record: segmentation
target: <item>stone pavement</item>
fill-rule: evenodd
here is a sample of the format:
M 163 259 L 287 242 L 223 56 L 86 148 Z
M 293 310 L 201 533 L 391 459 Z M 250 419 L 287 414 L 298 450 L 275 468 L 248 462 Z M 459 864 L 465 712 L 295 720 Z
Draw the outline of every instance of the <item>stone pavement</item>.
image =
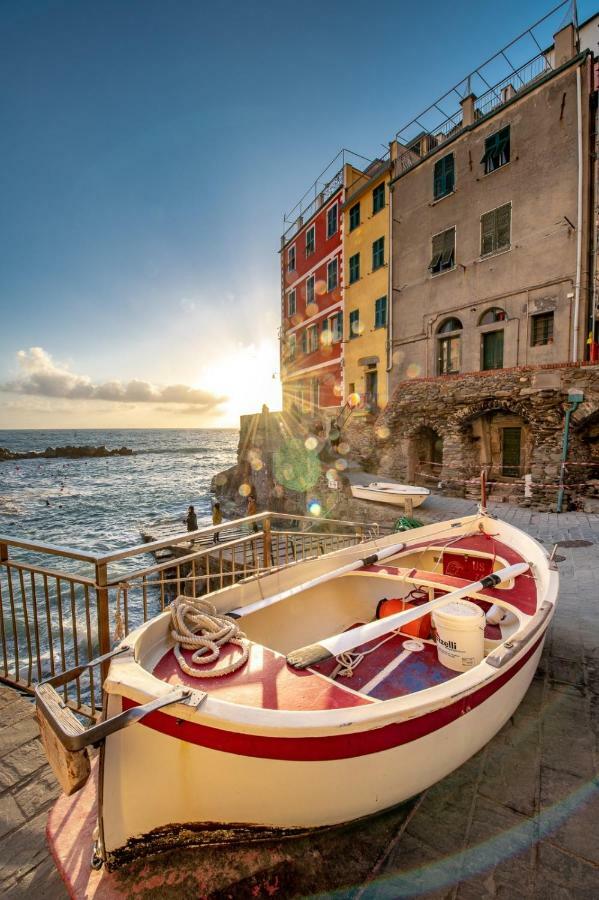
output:
M 0 684 L 0 895 L 5 897 L 64 898 L 67 893 L 50 857 L 45 840 L 45 829 L 48 812 L 59 791 L 42 749 L 32 701 L 10 687 Z
M 559 547 L 561 584 L 560 600 L 540 668 L 520 708 L 495 739 L 456 772 L 424 793 L 415 803 L 331 835 L 327 845 L 312 841 L 277 849 L 271 869 L 257 850 L 252 877 L 231 866 L 229 880 L 204 895 L 213 898 L 320 896 L 364 900 L 419 896 L 449 900 L 478 900 L 482 898 L 546 898 L 558 900 L 597 900 L 599 889 L 599 517 L 577 513 L 551 514 L 498 504 L 493 511 L 551 547 L 557 541 L 588 541 L 583 546 Z M 44 760 L 30 703 L 10 688 L 0 686 L 0 893 L 8 897 L 66 897 L 45 847 L 44 830 L 47 813 L 58 791 Z M 435 496 L 416 512 L 426 522 L 474 512 L 475 503 Z M 159 897 L 153 889 L 143 887 L 152 870 L 148 865 L 131 872 L 135 897 Z M 173 898 L 198 897 L 182 883 L 167 892 Z

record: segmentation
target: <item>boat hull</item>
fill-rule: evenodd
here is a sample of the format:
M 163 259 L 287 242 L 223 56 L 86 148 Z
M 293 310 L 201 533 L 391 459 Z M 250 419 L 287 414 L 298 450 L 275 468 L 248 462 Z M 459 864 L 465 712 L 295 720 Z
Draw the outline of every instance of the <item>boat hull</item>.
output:
M 173 829 L 188 843 L 224 840 L 288 834 L 341 823 L 376 813 L 405 801 L 449 774 L 485 745 L 513 714 L 530 684 L 541 655 L 545 631 L 532 647 L 478 688 L 437 709 L 397 722 L 370 722 L 368 728 L 344 730 L 315 736 L 267 732 L 260 734 L 215 728 L 206 723 L 182 721 L 164 711 L 109 737 L 103 753 L 101 830 L 108 863 L 115 866 L 134 855 L 173 844 Z M 109 715 L 120 710 L 121 698 L 113 694 L 109 699 Z
M 355 498 L 366 500 L 371 502 L 384 503 L 392 505 L 405 507 L 407 501 L 411 501 L 413 509 L 419 506 L 428 498 L 429 493 L 397 493 L 389 491 L 382 491 L 355 485 L 351 487 L 352 494 Z

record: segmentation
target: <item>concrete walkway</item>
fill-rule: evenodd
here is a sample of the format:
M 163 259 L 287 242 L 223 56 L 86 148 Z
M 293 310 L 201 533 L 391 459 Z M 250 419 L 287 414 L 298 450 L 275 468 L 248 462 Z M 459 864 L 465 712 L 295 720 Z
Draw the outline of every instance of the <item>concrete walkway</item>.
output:
M 303 842 L 296 853 L 289 843 L 272 855 L 255 852 L 256 861 L 251 878 L 219 857 L 219 884 L 201 896 L 220 898 L 319 896 L 370 900 L 414 896 L 463 900 L 486 898 L 544 898 L 594 900 L 599 893 L 599 517 L 570 512 L 559 516 L 499 504 L 494 512 L 550 546 L 559 541 L 590 542 L 581 546 L 559 546 L 561 583 L 560 602 L 537 676 L 513 719 L 479 754 L 412 804 L 353 828 L 350 835 L 332 833 L 327 846 Z M 43 756 L 30 703 L 9 688 L 0 686 L 0 893 L 8 897 L 66 897 L 45 847 L 44 833 L 47 812 L 58 792 Z M 428 521 L 459 516 L 475 510 L 475 503 L 436 496 L 418 511 L 418 518 Z M 130 893 L 123 887 L 126 896 L 157 897 L 150 885 L 153 862 L 131 871 Z M 169 890 L 169 897 L 183 898 L 199 896 L 183 881 Z M 185 851 L 185 862 L 190 865 L 194 851 Z M 270 870 L 265 859 L 277 860 Z

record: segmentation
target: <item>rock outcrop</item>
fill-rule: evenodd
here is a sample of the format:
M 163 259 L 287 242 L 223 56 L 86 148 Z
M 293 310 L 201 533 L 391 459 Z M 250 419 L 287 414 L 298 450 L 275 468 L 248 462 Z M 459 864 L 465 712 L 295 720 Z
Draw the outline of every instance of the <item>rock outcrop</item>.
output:
M 133 450 L 126 447 L 108 449 L 103 445 L 98 447 L 88 446 L 78 446 L 68 445 L 63 447 L 49 447 L 42 451 L 29 451 L 19 452 L 0 447 L 0 461 L 7 461 L 48 458 L 67 458 L 72 459 L 123 456 L 133 456 Z

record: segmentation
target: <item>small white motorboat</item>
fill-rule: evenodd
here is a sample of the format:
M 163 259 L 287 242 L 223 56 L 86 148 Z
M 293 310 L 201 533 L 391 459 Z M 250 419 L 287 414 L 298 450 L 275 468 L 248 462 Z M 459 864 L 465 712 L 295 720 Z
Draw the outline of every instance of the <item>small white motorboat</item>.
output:
M 194 598 L 178 598 L 173 606 L 132 633 L 112 653 L 104 690 L 104 721 L 85 731 L 54 690 L 71 676 L 67 672 L 37 686 L 37 705 L 45 746 L 67 793 L 84 785 L 89 769 L 86 746 L 99 744 L 96 859 L 111 868 L 142 854 L 184 845 L 288 836 L 365 817 L 401 803 L 448 775 L 484 746 L 511 717 L 526 692 L 538 664 L 557 599 L 558 570 L 542 546 L 517 528 L 483 513 L 427 526 L 401 535 L 394 534 L 287 567 L 210 595 L 213 611 Z M 212 661 L 203 662 L 199 622 L 203 615 L 227 631 Z
M 353 496 L 360 499 L 383 503 L 406 506 L 406 501 L 411 501 L 413 508 L 421 505 L 431 493 L 427 488 L 390 482 L 373 482 L 367 485 L 351 485 L 351 491 Z

